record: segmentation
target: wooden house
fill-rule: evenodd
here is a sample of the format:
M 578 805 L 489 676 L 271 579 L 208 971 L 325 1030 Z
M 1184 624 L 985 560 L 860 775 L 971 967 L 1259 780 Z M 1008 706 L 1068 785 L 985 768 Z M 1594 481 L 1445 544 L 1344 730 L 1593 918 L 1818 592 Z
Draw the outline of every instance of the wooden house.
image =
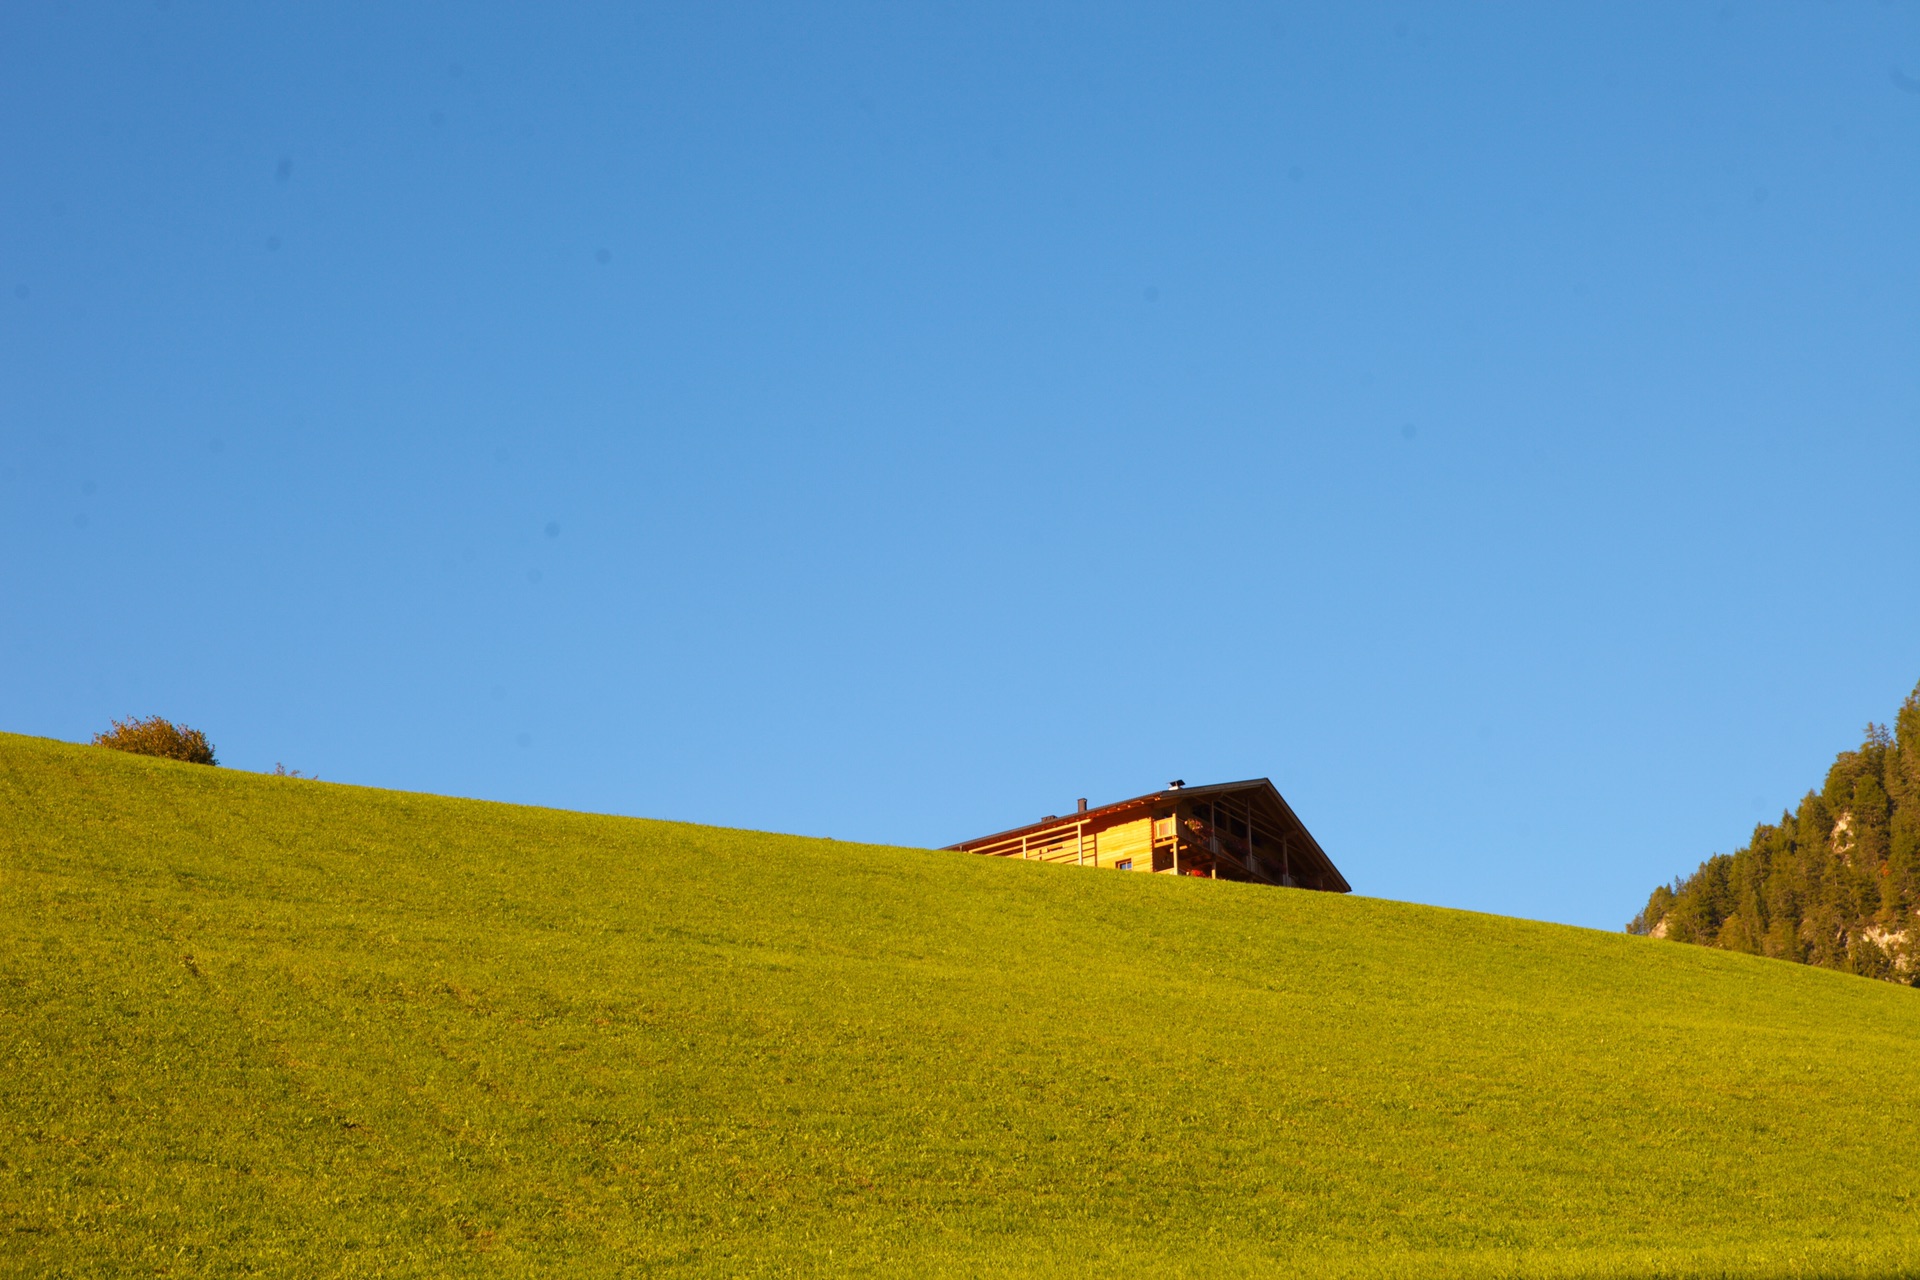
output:
M 958 851 L 1120 870 L 1199 876 L 1348 893 L 1351 887 L 1268 778 L 1247 781 L 1190 787 L 1179 781 L 1158 792 L 1089 809 L 1084 798 L 1073 815 L 1050 815 L 1030 825 L 948 846 Z

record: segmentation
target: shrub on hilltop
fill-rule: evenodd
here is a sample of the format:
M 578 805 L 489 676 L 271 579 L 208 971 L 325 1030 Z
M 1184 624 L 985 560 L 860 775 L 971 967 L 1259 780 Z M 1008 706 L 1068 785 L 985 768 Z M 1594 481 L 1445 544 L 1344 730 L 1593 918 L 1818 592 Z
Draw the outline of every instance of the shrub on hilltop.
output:
M 143 720 L 113 721 L 111 730 L 95 735 L 91 744 L 118 750 L 206 765 L 217 765 L 213 747 L 203 732 L 183 726 L 177 726 L 158 715 Z

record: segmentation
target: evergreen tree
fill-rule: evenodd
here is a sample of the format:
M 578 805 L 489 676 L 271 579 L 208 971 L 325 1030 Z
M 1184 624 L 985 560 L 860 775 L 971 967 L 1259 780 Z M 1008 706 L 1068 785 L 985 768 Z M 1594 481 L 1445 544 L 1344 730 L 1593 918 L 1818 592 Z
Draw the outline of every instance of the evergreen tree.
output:
M 1839 754 L 1821 786 L 1775 824 L 1757 824 L 1747 844 L 1731 855 L 1713 855 L 1690 876 L 1656 888 L 1628 931 L 1838 969 L 1880 979 L 1920 984 L 1920 686 L 1915 687 L 1889 726 L 1869 723 L 1859 748 Z

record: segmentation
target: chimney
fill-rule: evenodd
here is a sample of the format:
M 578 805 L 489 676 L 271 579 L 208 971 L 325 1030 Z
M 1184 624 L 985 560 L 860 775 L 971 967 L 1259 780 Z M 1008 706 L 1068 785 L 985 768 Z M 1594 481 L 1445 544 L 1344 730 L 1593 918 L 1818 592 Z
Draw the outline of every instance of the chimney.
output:
M 1184 780 L 1179 779 L 1171 780 L 1168 785 L 1170 790 L 1181 790 L 1185 785 Z
M 1077 812 L 1084 815 L 1087 811 L 1088 803 L 1087 799 L 1083 797 L 1078 799 L 1077 804 Z

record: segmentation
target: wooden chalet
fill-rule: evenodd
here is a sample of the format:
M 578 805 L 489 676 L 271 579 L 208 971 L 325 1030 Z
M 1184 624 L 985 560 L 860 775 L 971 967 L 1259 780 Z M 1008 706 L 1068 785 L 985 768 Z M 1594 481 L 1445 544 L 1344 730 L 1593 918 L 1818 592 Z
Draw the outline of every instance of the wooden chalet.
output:
M 1082 798 L 1076 812 L 1066 816 L 1051 815 L 1030 825 L 949 846 L 950 850 L 1111 869 L 1198 876 L 1347 893 L 1351 887 L 1271 782 L 1265 778 L 1189 788 L 1179 781 L 1158 792 L 1090 809 Z

